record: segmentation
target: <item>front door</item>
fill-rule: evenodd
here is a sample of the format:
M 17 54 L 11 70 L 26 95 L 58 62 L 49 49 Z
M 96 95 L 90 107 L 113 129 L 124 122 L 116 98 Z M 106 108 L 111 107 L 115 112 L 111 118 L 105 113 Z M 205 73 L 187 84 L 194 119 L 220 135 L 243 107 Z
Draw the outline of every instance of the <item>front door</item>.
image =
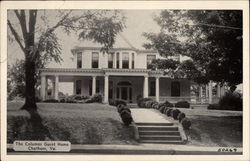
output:
M 132 103 L 132 88 L 130 82 L 129 84 L 127 83 L 122 82 L 121 84 L 121 82 L 117 84 L 116 93 L 116 97 L 117 99 L 121 99 L 127 101 L 128 103 Z

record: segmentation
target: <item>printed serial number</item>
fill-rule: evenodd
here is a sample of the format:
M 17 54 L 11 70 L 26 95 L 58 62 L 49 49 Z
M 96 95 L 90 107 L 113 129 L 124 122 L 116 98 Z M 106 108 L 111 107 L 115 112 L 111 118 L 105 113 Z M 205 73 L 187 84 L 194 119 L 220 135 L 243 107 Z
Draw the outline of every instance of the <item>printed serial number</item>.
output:
M 219 147 L 218 152 L 237 152 L 237 148 L 220 148 Z

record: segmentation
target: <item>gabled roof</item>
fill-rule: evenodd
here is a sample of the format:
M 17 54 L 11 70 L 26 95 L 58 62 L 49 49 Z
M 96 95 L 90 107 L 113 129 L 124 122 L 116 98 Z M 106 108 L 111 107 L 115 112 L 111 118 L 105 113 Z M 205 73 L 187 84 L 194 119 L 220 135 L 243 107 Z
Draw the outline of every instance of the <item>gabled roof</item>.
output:
M 121 34 L 118 34 L 115 40 L 115 44 L 113 45 L 113 49 L 110 51 L 115 50 L 113 51 L 120 50 L 131 50 L 135 51 L 139 53 L 157 53 L 157 51 L 151 50 L 140 50 L 136 48 L 120 33 Z M 82 40 L 70 51 L 73 53 L 82 50 L 100 50 L 102 47 L 102 45 L 98 43 L 91 41 L 86 40 Z

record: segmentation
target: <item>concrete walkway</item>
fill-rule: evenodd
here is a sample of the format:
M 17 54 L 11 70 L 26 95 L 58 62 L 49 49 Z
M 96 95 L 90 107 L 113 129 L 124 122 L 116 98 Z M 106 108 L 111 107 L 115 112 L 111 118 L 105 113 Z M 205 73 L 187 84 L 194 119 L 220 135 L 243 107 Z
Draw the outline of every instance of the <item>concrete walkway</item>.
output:
M 134 120 L 135 123 L 143 123 L 141 122 L 146 123 L 171 123 L 167 120 L 166 119 L 162 114 L 158 111 L 154 109 L 147 109 L 133 108 L 135 109 L 131 109 L 132 116 Z

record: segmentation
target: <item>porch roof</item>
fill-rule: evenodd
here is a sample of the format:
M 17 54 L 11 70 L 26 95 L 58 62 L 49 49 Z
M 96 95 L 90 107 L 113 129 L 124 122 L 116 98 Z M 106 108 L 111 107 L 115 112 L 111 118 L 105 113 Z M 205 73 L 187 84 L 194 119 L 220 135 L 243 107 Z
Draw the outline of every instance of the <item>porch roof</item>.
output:
M 113 69 L 109 68 L 97 69 L 85 69 L 67 68 L 42 68 L 44 69 L 39 69 L 40 73 L 41 71 L 41 75 L 45 75 L 49 76 L 51 75 L 70 76 L 101 76 L 108 75 L 113 76 L 111 75 L 118 76 L 146 76 L 153 77 L 157 76 L 166 77 L 164 76 L 163 75 L 163 71 L 159 70 L 153 71 L 149 69 L 138 69 L 140 68 L 134 69 Z

